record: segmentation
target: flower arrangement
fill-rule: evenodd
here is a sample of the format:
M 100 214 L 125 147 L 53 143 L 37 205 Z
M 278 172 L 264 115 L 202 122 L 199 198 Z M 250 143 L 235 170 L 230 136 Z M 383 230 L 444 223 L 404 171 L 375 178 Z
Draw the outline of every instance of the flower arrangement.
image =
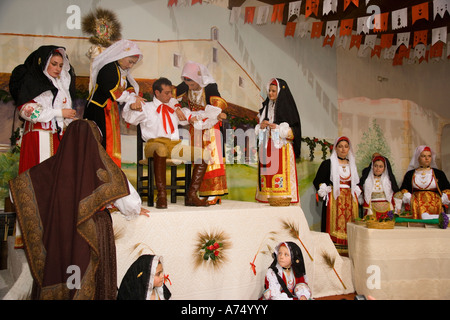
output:
M 449 219 L 448 215 L 444 212 L 442 212 L 439 216 L 439 227 L 442 229 L 446 229 L 448 227 Z
M 395 225 L 395 219 L 393 211 L 389 211 L 377 217 L 377 219 L 373 221 L 369 220 L 367 222 L 367 228 L 380 229 L 393 229 Z
M 202 248 L 204 251 L 203 259 L 206 260 L 210 259 L 215 260 L 219 256 L 220 252 L 220 248 L 224 247 L 223 246 L 223 243 L 219 243 L 214 239 L 210 239 L 212 240 L 207 241 L 203 247 Z
M 205 264 L 211 265 L 215 268 L 221 266 L 227 259 L 226 251 L 230 247 L 230 243 L 227 237 L 224 232 L 214 232 L 212 233 L 204 232 L 198 234 L 197 244 L 194 253 L 195 262 L 195 266 L 198 267 Z

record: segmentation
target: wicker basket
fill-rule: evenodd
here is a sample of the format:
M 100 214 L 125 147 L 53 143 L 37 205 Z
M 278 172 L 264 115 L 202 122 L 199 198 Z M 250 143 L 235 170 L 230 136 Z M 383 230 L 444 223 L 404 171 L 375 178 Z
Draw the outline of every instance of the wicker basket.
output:
M 390 220 L 392 221 L 377 222 L 379 221 L 367 221 L 367 228 L 378 229 L 393 229 L 395 225 L 395 220 Z
M 281 197 L 270 197 L 269 196 L 268 201 L 271 207 L 272 206 L 289 206 L 292 198 L 290 197 L 285 198 Z

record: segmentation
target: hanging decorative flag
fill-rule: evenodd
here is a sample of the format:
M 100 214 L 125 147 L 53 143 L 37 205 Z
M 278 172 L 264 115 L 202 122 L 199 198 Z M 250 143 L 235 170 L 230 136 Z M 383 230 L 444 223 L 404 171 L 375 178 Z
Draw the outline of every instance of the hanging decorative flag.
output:
M 335 13 L 337 12 L 337 7 L 338 3 L 337 0 L 324 0 L 323 3 L 323 15 L 326 15 L 330 13 L 330 12 Z
M 311 34 L 311 38 L 320 38 L 322 34 L 323 24 L 322 20 L 317 22 L 313 22 L 312 27 Z
M 272 24 L 273 23 L 279 21 L 277 22 L 282 22 L 283 17 L 284 3 L 280 4 L 278 4 L 273 6 L 273 11 L 271 19 Z
M 398 33 L 397 35 L 397 39 L 396 46 L 398 47 L 403 44 L 404 45 L 408 48 L 409 47 L 410 37 L 410 32 L 406 32 L 402 33 Z
M 381 52 L 381 46 L 379 45 L 375 45 L 371 52 L 371 58 L 375 55 L 379 58 L 380 58 Z
M 385 48 L 390 48 L 392 46 L 394 34 L 382 34 L 381 37 L 380 45 L 382 49 Z
M 285 30 L 285 37 L 292 36 L 293 38 L 295 34 L 296 24 L 298 23 L 294 22 L 287 22 Z
M 368 34 L 369 32 L 369 26 L 368 22 L 370 21 L 370 16 L 365 16 L 367 17 L 359 17 L 357 20 L 357 34 L 362 34 L 360 33 Z
M 388 21 L 389 16 L 389 12 L 388 12 L 380 14 L 374 16 L 374 24 L 373 31 L 376 32 L 380 32 L 387 31 Z
M 441 58 L 443 54 L 443 49 L 444 43 L 439 41 L 433 45 L 430 46 L 429 57 L 430 58 Z
M 353 19 L 345 19 L 340 21 L 340 31 L 339 35 L 342 36 L 347 35 L 351 35 L 351 34 L 353 27 Z
M 327 45 L 330 45 L 328 46 L 332 47 L 335 39 L 335 35 L 329 36 L 330 35 L 326 35 L 324 38 L 323 45 L 323 47 Z
M 350 49 L 354 46 L 358 48 L 359 50 L 362 39 L 362 35 L 358 35 L 360 34 L 356 35 L 352 35 L 349 49 Z
M 427 44 L 427 40 L 428 30 L 422 30 L 420 31 L 415 31 L 414 33 L 413 46 L 414 48 L 417 44 L 422 43 L 426 45 Z
M 364 45 L 367 47 L 371 47 L 369 48 L 374 49 L 376 43 L 377 35 L 366 35 Z
M 392 25 L 392 30 L 401 29 L 399 28 L 407 27 L 407 8 L 402 9 L 391 12 Z
M 266 24 L 268 19 L 270 8 L 270 6 L 259 6 L 257 12 L 256 24 L 259 25 Z
M 294 2 L 290 2 L 289 5 L 288 21 L 292 21 L 296 19 L 299 18 L 300 14 L 301 1 L 296 1 Z M 296 17 L 292 20 L 291 19 L 294 15 Z
M 350 4 L 351 3 L 352 3 L 357 7 L 359 7 L 359 0 L 344 0 L 344 12 Z
M 305 7 L 305 17 L 309 17 L 312 13 L 313 14 L 317 17 L 318 17 L 318 12 L 319 0 L 306 0 Z
M 169 0 L 168 2 L 168 6 L 171 7 L 174 5 L 176 6 L 177 4 L 177 0 Z
M 311 33 L 312 26 L 312 22 L 311 20 L 309 21 L 305 21 L 299 22 L 298 27 L 298 36 L 302 37 L 302 38 L 308 34 L 309 33 Z
M 232 9 L 230 15 L 230 23 L 232 24 L 236 24 L 239 20 L 239 19 L 241 12 L 241 7 L 232 7 Z
M 192 6 L 196 4 L 197 3 L 198 3 L 202 4 L 202 0 L 192 0 L 191 4 Z
M 414 48 L 413 58 L 415 58 L 419 59 L 419 62 L 421 62 L 421 58 L 424 58 L 426 53 L 426 45 L 422 43 L 418 43 Z
M 447 27 L 445 26 L 443 27 L 432 29 L 432 42 L 431 44 L 433 45 L 440 41 L 444 43 L 448 42 L 447 41 Z
M 337 20 L 335 21 L 328 21 L 326 24 L 326 28 L 325 35 L 331 37 L 331 36 L 335 36 L 336 34 L 339 21 Z
M 398 47 L 398 48 L 393 59 L 393 65 L 402 65 L 403 63 L 403 59 L 405 58 L 409 58 L 410 53 L 410 49 L 406 46 L 402 44 Z
M 429 18 L 429 6 L 428 2 L 426 2 L 421 4 L 413 6 L 411 11 L 412 15 L 412 24 L 413 24 L 418 20 L 423 19 L 428 20 Z
M 434 0 L 433 2 L 433 6 L 434 18 L 435 20 L 437 15 L 439 15 L 442 19 L 444 16 L 446 11 L 450 13 L 450 0 Z
M 345 48 L 347 45 L 349 38 L 349 36 L 340 36 L 338 39 L 337 43 L 337 47 L 341 47 Z
M 245 15 L 244 24 L 248 23 L 249 24 L 253 24 L 253 22 L 255 14 L 256 7 L 245 7 Z

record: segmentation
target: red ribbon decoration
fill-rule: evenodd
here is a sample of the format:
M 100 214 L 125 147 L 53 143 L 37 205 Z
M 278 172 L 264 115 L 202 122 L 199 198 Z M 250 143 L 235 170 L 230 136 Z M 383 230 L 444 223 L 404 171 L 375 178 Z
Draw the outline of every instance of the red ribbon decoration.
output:
M 164 283 L 167 281 L 169 281 L 169 284 L 172 285 L 170 278 L 169 280 L 169 275 L 167 274 L 168 275 L 164 275 Z
M 174 112 L 174 110 L 168 106 L 164 104 L 160 104 L 157 109 L 158 114 L 159 113 L 162 113 L 163 123 L 164 129 L 167 134 L 166 120 L 166 118 L 168 122 L 172 133 L 174 132 L 174 126 L 170 117 L 170 115 L 169 113 L 173 114 Z

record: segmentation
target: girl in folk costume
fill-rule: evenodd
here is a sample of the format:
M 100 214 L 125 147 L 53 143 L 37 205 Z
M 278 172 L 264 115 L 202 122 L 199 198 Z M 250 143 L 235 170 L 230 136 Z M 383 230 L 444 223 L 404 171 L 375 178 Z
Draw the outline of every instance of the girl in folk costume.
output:
M 347 222 L 351 221 L 359 216 L 358 198 L 361 193 L 361 189 L 358 185 L 359 179 L 354 157 L 349 139 L 343 136 L 337 139 L 334 145 L 330 158 L 322 162 L 319 168 L 313 183 L 319 195 L 323 200 L 322 217 L 322 232 L 328 232 L 339 253 L 347 253 Z
M 187 104 L 191 112 L 189 119 L 190 125 L 191 142 L 194 146 L 203 148 L 203 152 L 207 154 L 210 159 L 209 162 L 195 163 L 193 169 L 191 185 L 189 189 L 189 193 L 186 199 L 186 205 L 203 205 L 198 200 L 195 192 L 199 191 L 199 195 L 206 198 L 201 200 L 205 204 L 213 204 L 220 203 L 220 197 L 228 193 L 225 166 L 223 159 L 223 148 L 221 131 L 220 129 L 222 120 L 226 119 L 226 114 L 222 112 L 227 106 L 227 102 L 221 97 L 214 79 L 204 65 L 190 61 L 185 64 L 182 73 L 182 78 L 183 82 L 176 87 L 176 96 L 178 100 L 183 101 Z
M 440 213 L 447 210 L 442 206 L 448 206 L 450 202 L 448 197 L 450 194 L 450 184 L 444 172 L 437 168 L 435 160 L 436 154 L 428 147 L 423 145 L 416 148 L 414 155 L 411 160 L 407 173 L 405 175 L 400 189 L 403 194 L 403 203 L 405 203 L 405 208 L 410 208 L 413 219 L 429 219 L 438 218 Z
M 394 176 L 388 159 L 380 155 L 375 155 L 372 159 L 371 165 L 362 176 L 360 180 L 360 184 L 363 195 L 363 202 L 364 216 L 366 216 L 372 220 L 377 220 L 386 215 L 388 211 L 392 211 L 399 206 L 401 207 L 401 198 L 395 196 L 399 189 Z
M 161 256 L 145 254 L 140 256 L 129 268 L 121 282 L 117 297 L 118 300 L 169 300 L 171 296 L 170 291 L 164 283 L 163 260 Z
M 47 159 L 55 154 L 67 126 L 75 117 L 76 112 L 72 107 L 72 101 L 75 91 L 75 75 L 66 54 L 65 48 L 51 45 L 42 46 L 28 56 L 24 63 L 16 67 L 12 72 L 9 85 L 11 94 L 18 108 L 20 117 L 25 120 L 19 164 L 19 174 Z
M 267 272 L 265 278 L 265 290 L 263 293 L 262 299 L 267 300 L 307 300 L 311 299 L 311 291 L 307 283 L 307 278 L 302 254 L 301 250 L 297 244 L 293 242 L 282 242 L 275 248 L 274 259 Z
M 130 108 L 141 111 L 141 103 L 145 101 L 143 98 L 139 97 L 139 86 L 131 75 L 130 69 L 142 59 L 142 54 L 139 48 L 134 42 L 127 40 L 119 40 L 110 46 L 94 59 L 92 66 L 90 84 L 91 82 L 90 95 L 84 113 L 84 118 L 95 121 L 102 133 L 103 137 L 102 144 L 115 163 L 120 167 L 121 165 L 120 120 L 118 103 L 125 103 L 133 97 L 136 101 Z
M 287 197 L 291 198 L 291 203 L 299 203 L 297 174 L 296 165 L 296 158 L 300 157 L 301 127 L 300 119 L 296 104 L 285 80 L 273 78 L 269 82 L 266 89 L 268 95 L 259 112 L 259 124 L 256 124 L 255 133 L 259 140 L 259 174 L 258 187 L 256 193 L 256 200 L 262 202 L 267 202 L 269 197 Z

